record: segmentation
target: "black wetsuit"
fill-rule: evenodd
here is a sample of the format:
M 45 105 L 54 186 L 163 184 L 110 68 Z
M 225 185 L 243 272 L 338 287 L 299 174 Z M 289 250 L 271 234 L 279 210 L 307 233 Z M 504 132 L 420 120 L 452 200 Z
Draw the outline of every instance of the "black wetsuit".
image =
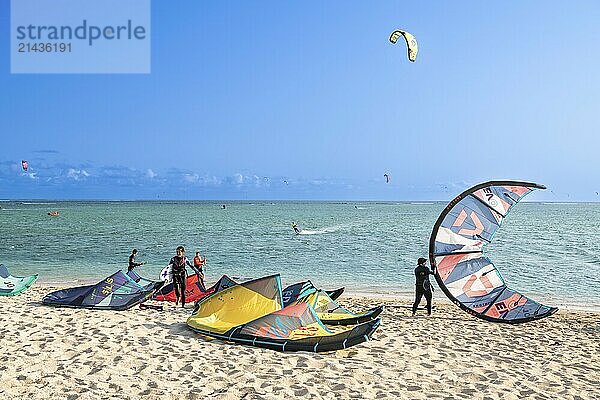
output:
M 135 258 L 134 254 L 132 254 L 129 256 L 128 267 L 128 272 L 132 271 L 135 267 L 141 266 L 144 263 L 135 262 Z
M 172 268 L 172 274 L 174 287 L 177 301 L 181 298 L 182 308 L 185 304 L 186 277 L 187 275 L 186 264 L 193 268 L 186 256 L 175 256 L 171 258 L 169 263 Z
M 429 280 L 429 275 L 434 273 L 424 265 L 418 265 L 414 271 L 416 279 L 415 294 L 415 301 L 412 308 L 413 314 L 414 315 L 421 300 L 424 294 L 427 302 L 427 311 L 429 315 L 431 315 L 432 299 L 432 288 L 431 284 Z

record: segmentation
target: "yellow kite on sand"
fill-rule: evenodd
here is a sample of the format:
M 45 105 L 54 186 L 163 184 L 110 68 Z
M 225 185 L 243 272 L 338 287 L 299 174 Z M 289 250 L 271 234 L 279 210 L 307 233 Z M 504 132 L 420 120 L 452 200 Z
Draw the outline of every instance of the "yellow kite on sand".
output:
M 281 351 L 310 351 L 317 352 L 339 350 L 367 341 L 380 324 L 379 318 L 355 326 L 339 328 L 334 332 L 328 329 L 319 318 L 312 305 L 303 302 L 283 307 L 280 275 L 273 275 L 236 285 L 203 299 L 199 302 L 193 315 L 188 318 L 187 323 L 191 329 L 206 336 L 238 343 L 268 348 Z

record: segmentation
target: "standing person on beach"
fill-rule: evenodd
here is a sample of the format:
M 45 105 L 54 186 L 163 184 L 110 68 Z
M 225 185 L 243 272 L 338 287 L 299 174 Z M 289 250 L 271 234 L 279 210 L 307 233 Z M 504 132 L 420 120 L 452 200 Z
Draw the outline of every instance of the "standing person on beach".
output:
M 130 272 L 135 268 L 137 267 L 145 264 L 145 262 L 136 262 L 135 259 L 138 253 L 138 251 L 137 249 L 133 249 L 131 255 L 129 256 L 128 263 L 128 272 Z
M 431 315 L 432 301 L 432 295 L 433 289 L 431 284 L 429 280 L 429 275 L 434 273 L 434 271 L 429 269 L 426 265 L 427 261 L 425 258 L 419 258 L 417 262 L 417 266 L 414 271 L 416 279 L 415 294 L 415 301 L 412 308 L 412 315 L 414 316 L 421 300 L 424 294 L 427 302 L 427 309 L 428 315 Z
M 176 256 L 172 257 L 168 264 L 171 266 L 174 287 L 176 296 L 176 307 L 181 298 L 182 309 L 185 305 L 186 275 L 187 277 L 186 265 L 193 267 L 185 255 L 185 250 L 183 246 L 178 246 L 176 249 Z
M 198 277 L 199 280 L 202 285 L 202 287 L 205 287 L 204 282 L 204 272 L 203 268 L 205 267 L 206 261 L 206 257 L 201 256 L 199 251 L 196 251 L 195 256 L 193 260 L 193 268 Z

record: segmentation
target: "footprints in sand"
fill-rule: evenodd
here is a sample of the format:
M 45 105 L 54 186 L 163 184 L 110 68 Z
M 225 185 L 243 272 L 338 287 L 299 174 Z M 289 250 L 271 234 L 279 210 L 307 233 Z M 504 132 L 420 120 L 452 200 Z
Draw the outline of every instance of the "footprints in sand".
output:
M 162 313 L 134 309 L 120 313 L 42 307 L 36 301 L 49 289 L 35 286 L 25 293 L 26 298 L 3 298 L 0 315 L 0 398 L 36 398 L 41 393 L 48 398 L 77 399 L 113 398 L 154 400 L 177 399 L 275 399 L 279 398 L 380 399 L 470 398 L 510 399 L 533 398 L 593 398 L 600 378 L 600 353 L 588 350 L 600 341 L 596 315 L 559 313 L 549 319 L 516 327 L 496 325 L 474 320 L 453 305 L 439 305 L 431 318 L 410 318 L 408 309 L 391 308 L 383 314 L 383 323 L 371 342 L 346 350 L 326 354 L 284 353 L 227 343 L 219 340 L 208 341 L 189 331 L 183 321 L 191 312 L 191 308 L 182 310 L 169 307 Z M 354 309 L 368 309 L 373 301 L 356 299 L 344 304 Z

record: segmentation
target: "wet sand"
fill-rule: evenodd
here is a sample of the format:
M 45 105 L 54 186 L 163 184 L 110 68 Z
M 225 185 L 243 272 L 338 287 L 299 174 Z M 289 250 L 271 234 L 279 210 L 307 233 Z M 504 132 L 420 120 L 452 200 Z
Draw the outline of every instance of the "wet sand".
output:
M 41 303 L 42 296 L 55 288 L 35 286 L 20 296 L 0 299 L 0 397 L 11 399 L 92 399 L 105 398 L 128 399 L 253 399 L 306 398 L 345 399 L 354 398 L 447 399 L 591 399 L 600 396 L 600 313 L 577 311 L 562 311 L 544 320 L 518 325 L 493 324 L 473 318 L 451 304 L 438 302 L 433 317 L 427 317 L 423 311 L 411 318 L 406 300 L 341 297 L 338 301 L 352 310 L 364 310 L 382 302 L 388 306 L 382 317 L 382 325 L 375 333 L 372 341 L 341 351 L 321 354 L 305 353 L 283 353 L 213 340 L 209 341 L 187 329 L 185 322 L 193 307 L 183 310 L 167 304 L 162 312 L 135 308 L 122 312 L 83 310 L 45 307 Z

